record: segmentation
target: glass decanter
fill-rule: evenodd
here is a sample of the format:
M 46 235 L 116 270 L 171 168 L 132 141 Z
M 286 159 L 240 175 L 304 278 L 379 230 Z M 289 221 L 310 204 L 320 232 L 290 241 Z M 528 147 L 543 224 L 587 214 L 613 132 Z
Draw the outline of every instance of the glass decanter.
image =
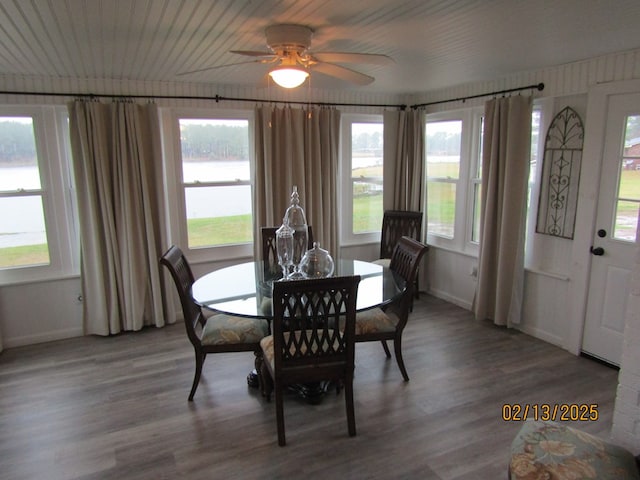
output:
M 299 264 L 307 249 L 308 243 L 308 228 L 305 213 L 303 209 L 299 204 L 299 198 L 297 186 L 293 186 L 293 191 L 291 195 L 291 204 L 286 210 L 283 223 L 287 223 L 294 233 L 293 242 L 293 271 L 289 278 L 304 278 L 299 269 Z
M 282 269 L 283 275 L 283 279 L 289 278 L 293 264 L 294 252 L 294 231 L 289 225 L 285 216 L 283 223 L 276 231 L 276 250 L 278 259 L 278 263 Z
M 305 278 L 322 278 L 331 276 L 334 271 L 334 262 L 328 251 L 321 248 L 317 242 L 314 242 L 313 247 L 306 252 L 300 263 L 300 271 Z

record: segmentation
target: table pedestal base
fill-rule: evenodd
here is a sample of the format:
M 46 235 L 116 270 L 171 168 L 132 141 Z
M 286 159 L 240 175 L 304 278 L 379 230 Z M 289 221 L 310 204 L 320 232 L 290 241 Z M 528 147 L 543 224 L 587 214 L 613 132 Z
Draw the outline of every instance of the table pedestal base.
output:
M 319 382 L 290 385 L 288 388 L 290 391 L 310 404 L 319 404 L 331 385 L 331 382 L 325 381 Z M 260 388 L 257 372 L 254 368 L 247 376 L 247 383 L 250 388 Z
M 260 387 L 257 373 L 255 369 L 253 369 L 247 376 L 247 383 L 249 387 L 254 388 L 258 388 Z

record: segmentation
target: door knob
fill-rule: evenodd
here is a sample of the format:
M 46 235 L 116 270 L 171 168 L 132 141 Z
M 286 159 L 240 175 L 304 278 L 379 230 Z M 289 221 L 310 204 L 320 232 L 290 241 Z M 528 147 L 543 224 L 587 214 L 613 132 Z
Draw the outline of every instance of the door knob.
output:
M 591 246 L 590 251 L 593 255 L 597 256 L 601 256 L 604 255 L 605 252 L 603 248 L 602 247 L 598 247 L 594 248 L 595 247 Z

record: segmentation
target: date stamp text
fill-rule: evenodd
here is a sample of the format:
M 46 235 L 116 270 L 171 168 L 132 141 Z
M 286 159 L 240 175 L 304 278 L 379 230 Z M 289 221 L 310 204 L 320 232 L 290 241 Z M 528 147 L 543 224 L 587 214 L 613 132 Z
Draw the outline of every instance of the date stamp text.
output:
M 597 421 L 599 417 L 598 404 L 523 404 L 515 403 L 502 405 L 502 420 L 507 421 L 523 421 L 529 418 L 538 421 Z

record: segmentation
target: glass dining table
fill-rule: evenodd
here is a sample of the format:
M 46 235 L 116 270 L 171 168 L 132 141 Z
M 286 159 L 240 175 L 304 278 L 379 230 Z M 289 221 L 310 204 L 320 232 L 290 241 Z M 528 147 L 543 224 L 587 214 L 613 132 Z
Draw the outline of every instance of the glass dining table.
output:
M 192 297 L 201 307 L 216 312 L 245 317 L 272 319 L 271 294 L 274 281 L 281 281 L 282 275 L 278 268 L 276 273 L 261 261 L 252 261 L 227 267 L 208 273 L 196 280 L 192 287 Z M 358 290 L 356 310 L 361 311 L 386 305 L 396 299 L 404 291 L 405 283 L 402 277 L 388 268 L 377 264 L 358 260 L 340 259 L 335 262 L 334 276 L 361 275 L 361 280 Z
M 282 273 L 278 267 L 274 269 L 262 261 L 251 261 L 219 269 L 204 275 L 195 281 L 192 287 L 192 296 L 196 303 L 205 309 L 218 313 L 270 320 L 273 318 L 271 295 L 274 281 L 282 281 Z M 356 308 L 358 312 L 386 305 L 400 296 L 405 288 L 405 281 L 400 275 L 386 267 L 370 262 L 348 259 L 337 259 L 333 276 L 361 275 L 361 279 L 358 289 Z M 298 394 L 314 404 L 325 392 L 303 386 Z M 252 387 L 259 386 L 255 370 L 247 376 L 247 383 Z

